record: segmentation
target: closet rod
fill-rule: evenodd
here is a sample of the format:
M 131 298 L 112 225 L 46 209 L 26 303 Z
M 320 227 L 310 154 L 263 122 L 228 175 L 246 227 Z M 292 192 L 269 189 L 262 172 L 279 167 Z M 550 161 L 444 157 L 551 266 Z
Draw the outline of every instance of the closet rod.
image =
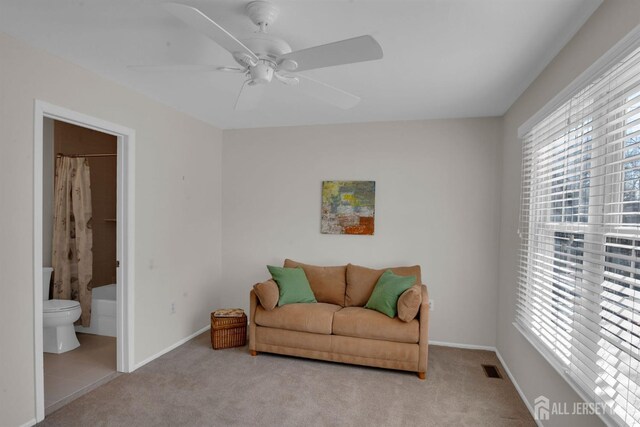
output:
M 55 156 L 58 157 L 70 157 L 74 158 L 81 157 L 108 157 L 117 156 L 117 154 L 115 153 L 94 154 L 67 154 L 59 153 Z

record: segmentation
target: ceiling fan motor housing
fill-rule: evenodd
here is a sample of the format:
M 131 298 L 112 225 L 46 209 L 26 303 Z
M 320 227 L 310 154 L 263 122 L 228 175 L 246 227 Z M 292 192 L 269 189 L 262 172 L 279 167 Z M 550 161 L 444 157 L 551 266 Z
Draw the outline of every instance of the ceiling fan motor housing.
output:
M 254 84 L 261 84 L 270 82 L 277 67 L 276 59 L 282 55 L 291 52 L 290 46 L 283 40 L 265 33 L 258 32 L 247 38 L 241 40 L 243 44 L 258 56 L 260 59 L 256 65 L 248 64 L 242 61 L 241 58 L 234 56 L 237 62 L 244 67 L 247 67 L 249 71 Z
M 277 58 L 283 55 L 291 52 L 291 48 L 287 42 L 279 38 L 266 33 L 266 28 L 272 24 L 278 16 L 279 10 L 274 4 L 268 1 L 260 0 L 248 3 L 245 9 L 252 22 L 259 27 L 259 31 L 240 41 L 257 56 L 260 60 L 258 64 L 248 64 L 241 62 L 238 57 L 234 58 L 242 65 L 248 68 L 254 84 L 270 82 L 276 69 L 282 64 L 277 63 Z M 290 70 L 296 68 L 289 63 L 284 69 Z
M 287 53 L 291 52 L 291 48 L 287 42 L 279 38 L 266 33 L 255 33 L 248 37 L 240 40 L 241 42 L 261 59 L 267 59 L 274 61 L 278 57 Z

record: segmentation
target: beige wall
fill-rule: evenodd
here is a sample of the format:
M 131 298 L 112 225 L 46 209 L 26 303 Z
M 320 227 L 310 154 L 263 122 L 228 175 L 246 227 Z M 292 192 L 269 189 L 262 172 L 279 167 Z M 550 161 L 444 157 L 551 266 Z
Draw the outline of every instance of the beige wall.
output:
M 139 363 L 208 324 L 209 312 L 219 299 L 221 223 L 221 131 L 51 55 L 30 47 L 6 35 L 0 33 L 0 229 L 0 313 L 0 424 L 11 426 L 24 424 L 35 418 L 34 395 L 33 324 L 33 141 L 34 99 L 38 99 L 131 128 L 136 131 L 136 181 L 135 220 L 136 232 L 135 307 L 135 361 Z M 171 314 L 171 302 L 176 302 L 176 314 Z
M 220 305 L 247 307 L 249 286 L 269 276 L 265 264 L 281 264 L 286 257 L 312 264 L 329 265 L 352 263 L 375 267 L 420 264 L 435 307 L 431 314 L 430 338 L 447 342 L 495 346 L 496 298 L 499 208 L 500 119 L 477 119 L 418 121 L 237 130 L 224 132 L 223 256 L 224 282 L 229 289 Z M 323 180 L 376 180 L 375 236 L 324 235 L 320 233 L 321 184 Z
M 602 6 L 597 10 L 576 35 L 508 111 L 504 118 L 502 158 L 503 168 L 501 210 L 499 304 L 497 331 L 497 347 L 530 402 L 540 395 L 546 395 L 551 401 L 566 402 L 580 401 L 577 395 L 512 325 L 515 318 L 517 279 L 516 265 L 520 241 L 517 235 L 520 191 L 521 146 L 517 136 L 517 128 L 542 107 L 640 22 L 640 0 L 605 0 Z M 597 416 L 572 417 L 564 416 L 553 416 L 544 426 L 582 426 L 603 425 Z

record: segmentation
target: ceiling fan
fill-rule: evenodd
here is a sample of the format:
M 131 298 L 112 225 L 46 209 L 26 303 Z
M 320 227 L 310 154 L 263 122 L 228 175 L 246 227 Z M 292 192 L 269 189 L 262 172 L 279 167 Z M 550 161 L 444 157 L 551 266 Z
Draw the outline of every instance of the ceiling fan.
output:
M 358 96 L 316 80 L 296 72 L 379 59 L 383 57 L 382 48 L 372 36 L 366 35 L 295 51 L 292 51 L 288 43 L 268 33 L 267 29 L 276 19 L 280 10 L 268 1 L 259 0 L 247 4 L 245 11 L 254 24 L 259 28 L 248 38 L 239 40 L 199 10 L 191 6 L 174 3 L 165 3 L 164 8 L 173 15 L 208 37 L 231 53 L 238 65 L 234 66 L 179 65 L 175 66 L 140 66 L 131 68 L 146 69 L 188 71 L 218 71 L 242 74 L 245 78 L 234 106 L 235 110 L 246 110 L 254 108 L 261 98 L 264 86 L 270 83 L 274 78 L 283 84 L 296 86 L 304 93 L 335 106 L 345 109 L 354 107 L 360 100 Z

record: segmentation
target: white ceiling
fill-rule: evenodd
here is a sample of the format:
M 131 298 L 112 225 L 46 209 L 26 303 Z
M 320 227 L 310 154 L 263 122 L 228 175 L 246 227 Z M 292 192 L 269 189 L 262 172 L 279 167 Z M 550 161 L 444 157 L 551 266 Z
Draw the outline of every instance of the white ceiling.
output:
M 270 32 L 286 40 L 294 50 L 370 33 L 378 40 L 385 52 L 382 60 L 309 71 L 304 74 L 359 95 L 363 100 L 354 109 L 344 111 L 321 103 L 275 81 L 267 87 L 261 105 L 254 111 L 233 111 L 233 105 L 243 79 L 241 75 L 220 73 L 168 72 L 142 72 L 129 69 L 127 65 L 154 64 L 197 64 L 236 65 L 230 54 L 165 11 L 160 0 L 0 0 L 0 30 L 145 94 L 152 98 L 221 128 L 234 128 L 437 118 L 501 116 L 600 4 L 603 0 L 469 0 L 377 1 L 357 0 L 273 1 L 282 10 Z M 250 34 L 255 28 L 243 11 L 248 0 L 173 0 L 197 7 L 237 37 Z

